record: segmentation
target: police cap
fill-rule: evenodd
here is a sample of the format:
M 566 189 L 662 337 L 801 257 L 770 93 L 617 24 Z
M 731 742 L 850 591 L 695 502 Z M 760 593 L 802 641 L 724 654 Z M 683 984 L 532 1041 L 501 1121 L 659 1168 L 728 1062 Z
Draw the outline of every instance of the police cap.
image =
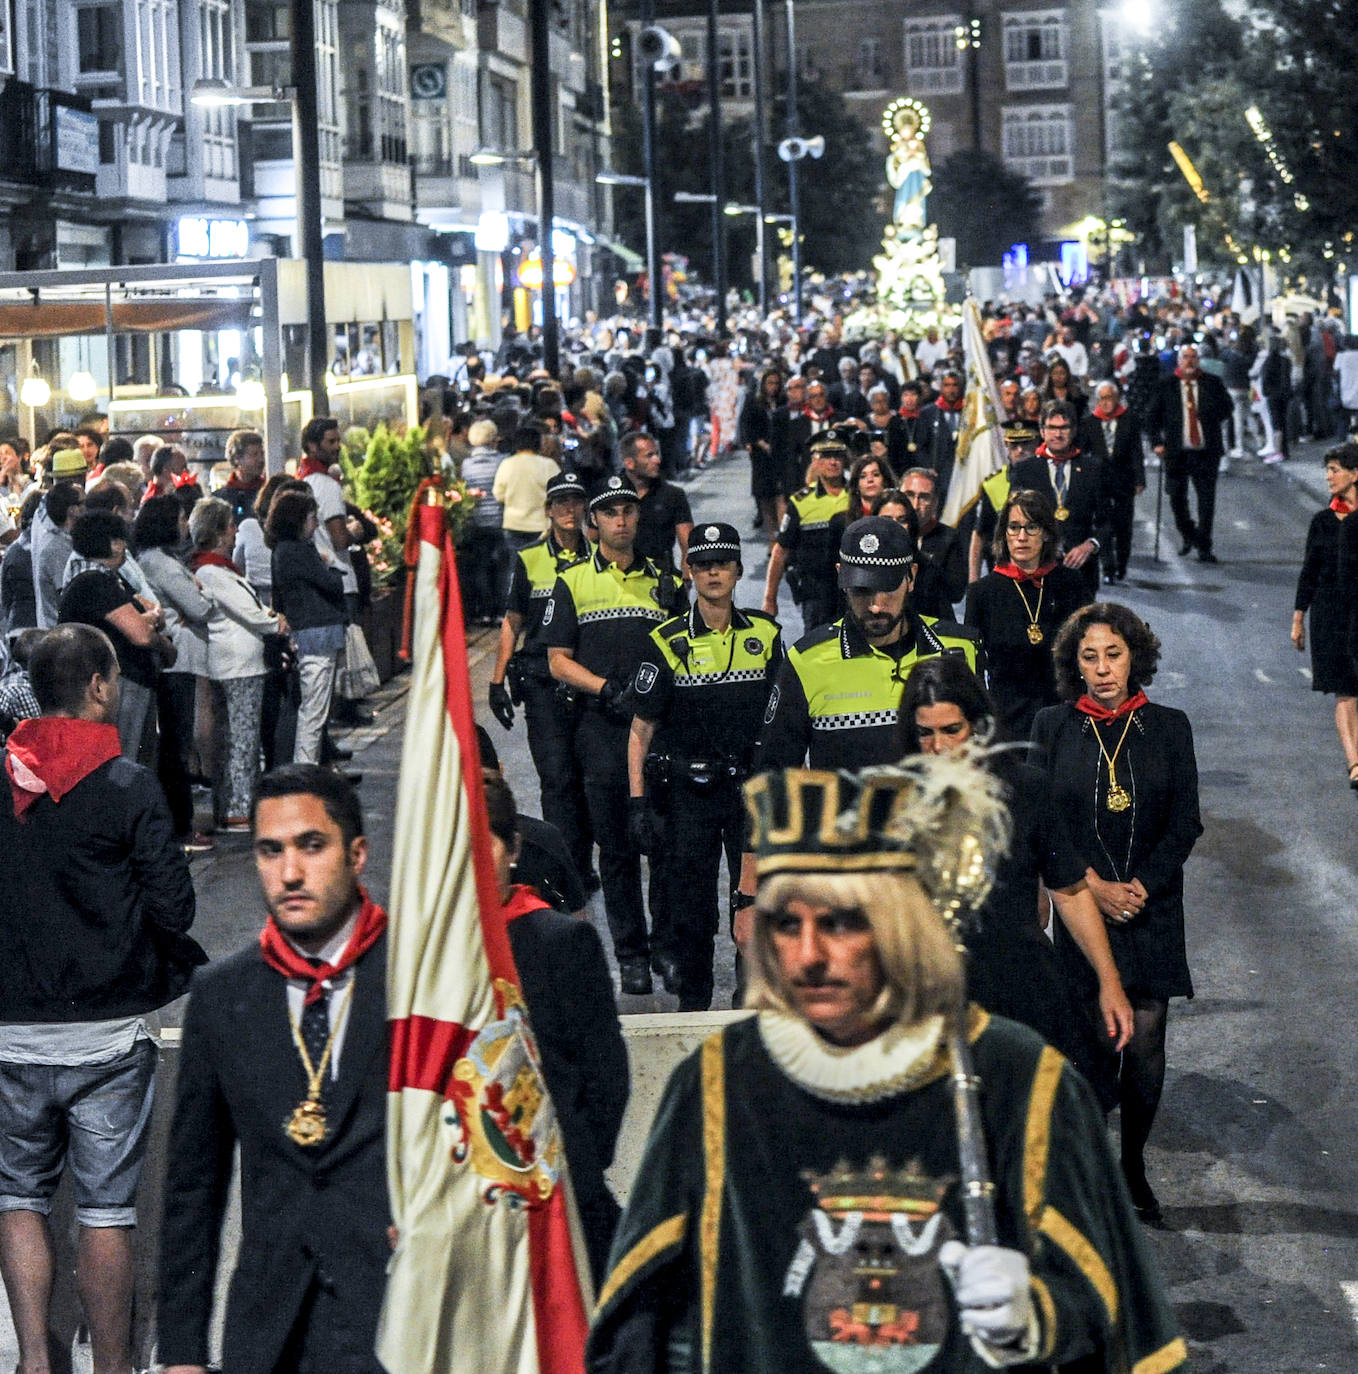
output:
M 1023 419 L 1016 419 L 1003 422 L 1001 426 L 1005 443 L 1009 445 L 1016 445 L 1038 441 L 1041 437 L 1039 431 L 1033 423 Z
M 841 540 L 839 555 L 839 580 L 841 588 L 847 591 L 890 591 L 897 588 L 917 558 L 916 546 L 909 531 L 894 520 L 879 516 L 869 516 L 855 521 L 846 528 Z
M 546 501 L 550 503 L 555 500 L 575 497 L 586 499 L 587 490 L 582 479 L 572 470 L 558 473 L 548 480 L 546 487 Z
M 640 502 L 639 494 L 630 479 L 626 476 L 614 475 L 605 480 L 588 499 L 588 508 L 591 513 L 608 504 L 620 501 Z
M 690 564 L 713 562 L 739 561 L 741 557 L 741 544 L 739 535 L 735 527 L 729 524 L 718 522 L 704 525 L 695 525 L 690 535 L 687 556 Z
M 841 437 L 833 430 L 828 430 L 816 435 L 809 442 L 809 451 L 811 459 L 836 458 L 847 464 L 851 456 L 849 448 Z

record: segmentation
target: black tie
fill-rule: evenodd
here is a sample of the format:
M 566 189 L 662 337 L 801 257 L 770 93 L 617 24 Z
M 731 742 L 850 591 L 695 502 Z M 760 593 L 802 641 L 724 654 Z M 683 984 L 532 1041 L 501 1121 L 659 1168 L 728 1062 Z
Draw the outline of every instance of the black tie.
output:
M 330 1020 L 327 995 L 323 989 L 320 997 L 304 1007 L 301 1023 L 301 1036 L 313 1069 L 319 1069 L 330 1035 Z M 322 960 L 308 960 L 315 968 L 322 967 Z M 327 1081 L 330 1075 L 328 1068 L 324 1077 Z

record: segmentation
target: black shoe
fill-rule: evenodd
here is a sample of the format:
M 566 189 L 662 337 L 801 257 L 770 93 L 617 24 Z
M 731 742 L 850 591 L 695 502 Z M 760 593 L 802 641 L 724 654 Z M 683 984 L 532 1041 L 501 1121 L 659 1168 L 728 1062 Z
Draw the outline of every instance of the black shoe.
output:
M 601 889 L 601 880 L 597 872 L 591 868 L 581 876 L 581 883 L 587 899 L 591 897 Z
M 332 768 L 331 771 L 344 778 L 351 786 L 358 787 L 363 783 L 364 775 L 360 772 L 355 772 L 345 771 L 338 768 Z
M 332 742 L 323 736 L 322 745 L 322 762 L 327 763 L 337 762 L 342 763 L 350 761 L 354 755 L 354 751 L 344 746 Z
M 1201 548 L 1198 553 L 1198 559 L 1201 563 L 1215 565 L 1220 563 L 1220 559 L 1216 556 L 1210 548 Z
M 1129 1166 L 1125 1161 L 1122 1165 L 1135 1212 L 1142 1222 L 1150 1224 L 1160 1223 L 1163 1219 L 1161 1207 L 1145 1175 L 1144 1166 Z
M 680 971 L 677 962 L 673 956 L 664 952 L 653 950 L 650 957 L 650 967 L 661 978 L 665 991 L 672 994 L 678 994 L 680 983 Z
M 650 994 L 652 990 L 651 970 L 648 958 L 644 955 L 620 961 L 620 984 L 622 993 L 631 996 L 641 996 Z
M 337 700 L 332 708 L 330 719 L 334 723 L 343 725 L 358 726 L 372 725 L 375 718 L 372 711 L 359 703 L 341 700 Z
M 678 1010 L 682 1013 L 704 1012 L 710 1009 L 711 995 L 680 993 Z
M 1178 553 L 1181 557 L 1190 554 L 1197 546 L 1196 534 L 1195 535 L 1185 536 Z

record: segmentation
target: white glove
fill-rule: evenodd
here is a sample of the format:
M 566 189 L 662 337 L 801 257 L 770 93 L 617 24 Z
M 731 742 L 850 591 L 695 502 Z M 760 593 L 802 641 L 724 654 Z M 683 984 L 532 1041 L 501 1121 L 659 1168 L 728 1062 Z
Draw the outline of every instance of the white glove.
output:
M 997 1246 L 969 1247 L 954 1239 L 941 1246 L 938 1259 L 954 1290 L 962 1327 L 986 1363 L 996 1366 L 1030 1360 L 1036 1352 L 1039 1333 L 1031 1296 L 1029 1262 L 1022 1252 Z

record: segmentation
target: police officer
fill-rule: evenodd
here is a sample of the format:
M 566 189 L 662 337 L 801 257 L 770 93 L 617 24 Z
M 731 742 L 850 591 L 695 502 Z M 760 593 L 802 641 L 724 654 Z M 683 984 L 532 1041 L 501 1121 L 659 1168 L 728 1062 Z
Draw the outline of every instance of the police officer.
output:
M 649 940 L 642 892 L 640 854 L 628 836 L 627 745 L 631 714 L 623 699 L 640 662 L 651 650 L 650 632 L 673 615 L 682 599 L 678 581 L 635 552 L 639 515 L 639 496 L 627 477 L 613 475 L 591 495 L 588 506 L 599 534 L 597 551 L 560 574 L 542 620 L 551 676 L 576 696 L 580 712 L 575 734 L 575 756 L 580 767 L 589 817 L 599 849 L 599 867 L 606 913 L 620 970 L 623 993 L 643 996 L 651 991 Z
M 756 771 L 801 766 L 828 769 L 855 769 L 894 762 L 898 756 L 897 713 L 905 682 L 917 661 L 943 654 L 960 655 L 975 672 L 981 646 L 974 630 L 917 614 L 909 603 L 919 556 L 912 508 L 907 525 L 881 516 L 861 518 L 844 530 L 837 573 L 849 608 L 842 619 L 813 630 L 795 644 L 777 675 L 757 748 Z
M 653 853 L 663 846 L 662 881 L 666 889 L 667 949 L 653 949 L 653 962 L 684 1011 L 707 1010 L 712 999 L 714 942 L 719 916 L 718 870 L 724 848 L 733 889 L 738 878 L 744 826 L 741 784 L 750 773 L 754 743 L 783 650 L 778 623 L 762 612 L 734 607 L 733 594 L 742 572 L 740 535 L 729 523 L 697 525 L 690 536 L 688 559 L 696 600 L 690 611 L 667 621 L 650 633 L 651 644 L 635 675 L 631 697 L 633 713 L 628 753 L 631 829 L 638 847 Z
M 832 620 L 836 613 L 835 556 L 836 548 L 832 530 L 833 517 L 849 508 L 844 472 L 850 452 L 839 435 L 829 432 L 811 439 L 811 483 L 792 494 L 772 547 L 767 571 L 763 610 L 766 615 L 776 616 L 778 590 L 785 570 L 802 613 L 803 625 L 807 632 Z
M 496 660 L 487 696 L 491 711 L 506 730 L 513 728 L 515 702 L 524 707 L 530 753 L 539 777 L 542 818 L 558 828 L 577 864 L 587 895 L 600 885 L 590 865 L 593 843 L 580 772 L 574 756 L 574 713 L 563 707 L 548 665 L 548 653 L 543 634 L 543 619 L 558 577 L 591 554 L 584 531 L 587 492 L 583 481 L 573 471 L 555 474 L 546 484 L 546 510 L 550 523 L 549 533 L 518 551 L 513 561 L 507 607 L 501 626 Z

